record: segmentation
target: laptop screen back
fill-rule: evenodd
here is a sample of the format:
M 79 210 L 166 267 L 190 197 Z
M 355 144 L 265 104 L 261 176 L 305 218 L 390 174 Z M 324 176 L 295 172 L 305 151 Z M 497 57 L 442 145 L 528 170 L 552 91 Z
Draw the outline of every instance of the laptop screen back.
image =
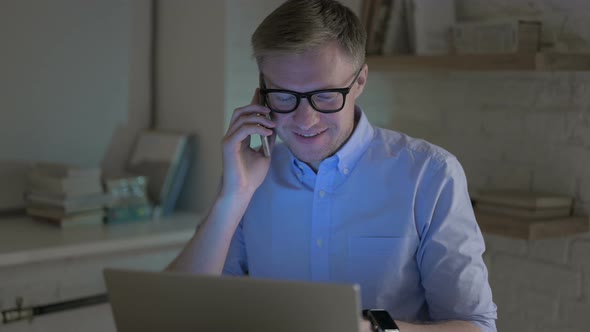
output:
M 246 278 L 202 276 L 164 272 L 153 272 L 107 269 L 104 273 L 115 322 L 119 332 L 205 331 L 210 332 L 246 331 L 319 332 L 333 331 L 344 332 L 358 332 L 360 317 L 359 286 L 344 284 L 334 284 L 280 281 Z

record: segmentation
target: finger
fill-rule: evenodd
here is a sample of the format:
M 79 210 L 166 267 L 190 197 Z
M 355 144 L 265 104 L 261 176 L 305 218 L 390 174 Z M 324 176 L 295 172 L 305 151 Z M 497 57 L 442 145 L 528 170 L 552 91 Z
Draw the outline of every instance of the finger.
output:
M 236 122 L 239 118 L 243 116 L 254 115 L 262 115 L 266 116 L 266 115 L 270 114 L 270 110 L 267 108 L 260 105 L 248 105 L 238 108 L 236 108 L 233 113 L 230 121 L 230 125 L 231 125 Z
M 230 120 L 236 120 L 234 119 L 238 117 L 245 114 L 252 113 L 268 114 L 270 113 L 270 109 L 269 109 L 263 105 L 255 104 L 249 104 L 234 109 L 234 111 L 232 114 L 232 119 Z
M 263 115 L 259 114 L 249 114 L 240 117 L 232 124 L 229 127 L 227 131 L 229 133 L 233 132 L 236 129 L 245 124 L 255 124 L 272 129 L 276 126 L 274 122 L 268 118 Z
M 224 146 L 230 146 L 237 147 L 237 145 L 242 143 L 249 138 L 250 135 L 254 135 L 256 134 L 264 136 L 269 136 L 273 134 L 272 130 L 256 124 L 246 124 L 239 127 L 237 131 L 231 135 L 227 135 L 224 139 Z
M 263 116 L 256 114 L 254 115 L 243 116 L 239 118 L 232 124 L 230 126 L 227 131 L 226 135 L 231 135 L 240 127 L 246 124 L 254 124 L 269 128 L 270 130 L 276 126 L 274 122 Z

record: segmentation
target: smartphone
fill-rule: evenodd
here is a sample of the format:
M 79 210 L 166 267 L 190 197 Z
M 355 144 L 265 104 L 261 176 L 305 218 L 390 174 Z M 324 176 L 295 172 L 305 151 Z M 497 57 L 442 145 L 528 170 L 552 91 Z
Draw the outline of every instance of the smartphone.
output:
M 270 157 L 270 147 L 269 140 L 267 136 L 259 135 L 262 143 L 263 152 L 265 156 L 266 157 Z M 258 99 L 260 104 L 265 106 L 265 101 L 263 97 L 259 91 L 259 94 Z M 262 76 L 261 72 L 259 75 L 259 88 L 263 90 Z M 267 113 L 266 118 L 270 120 L 270 117 Z
M 363 316 L 370 321 L 375 331 L 382 332 L 399 332 L 399 328 L 386 310 L 378 309 L 367 310 L 363 311 Z
M 269 137 L 260 135 L 261 140 L 262 144 L 263 150 L 265 157 L 270 157 L 270 147 L 268 139 L 268 138 Z

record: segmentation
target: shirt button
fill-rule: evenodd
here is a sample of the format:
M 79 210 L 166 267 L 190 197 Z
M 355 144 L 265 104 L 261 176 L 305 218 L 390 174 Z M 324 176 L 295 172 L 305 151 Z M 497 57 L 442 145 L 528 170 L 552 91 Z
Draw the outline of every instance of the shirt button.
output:
M 343 172 L 345 175 L 349 173 L 349 169 L 347 168 L 345 168 L 344 167 Z
M 324 192 L 326 191 L 322 190 L 319 192 L 320 197 L 324 197 L 326 193 Z
M 316 245 L 321 248 L 323 243 L 324 242 L 320 239 L 317 239 L 316 241 Z

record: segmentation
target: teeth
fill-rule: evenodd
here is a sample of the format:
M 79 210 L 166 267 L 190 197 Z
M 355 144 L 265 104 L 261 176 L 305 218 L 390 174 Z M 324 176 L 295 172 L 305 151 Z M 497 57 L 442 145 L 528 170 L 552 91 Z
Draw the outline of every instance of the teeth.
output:
M 312 134 L 299 134 L 299 135 L 307 138 L 316 136 L 320 133 L 316 133 Z

